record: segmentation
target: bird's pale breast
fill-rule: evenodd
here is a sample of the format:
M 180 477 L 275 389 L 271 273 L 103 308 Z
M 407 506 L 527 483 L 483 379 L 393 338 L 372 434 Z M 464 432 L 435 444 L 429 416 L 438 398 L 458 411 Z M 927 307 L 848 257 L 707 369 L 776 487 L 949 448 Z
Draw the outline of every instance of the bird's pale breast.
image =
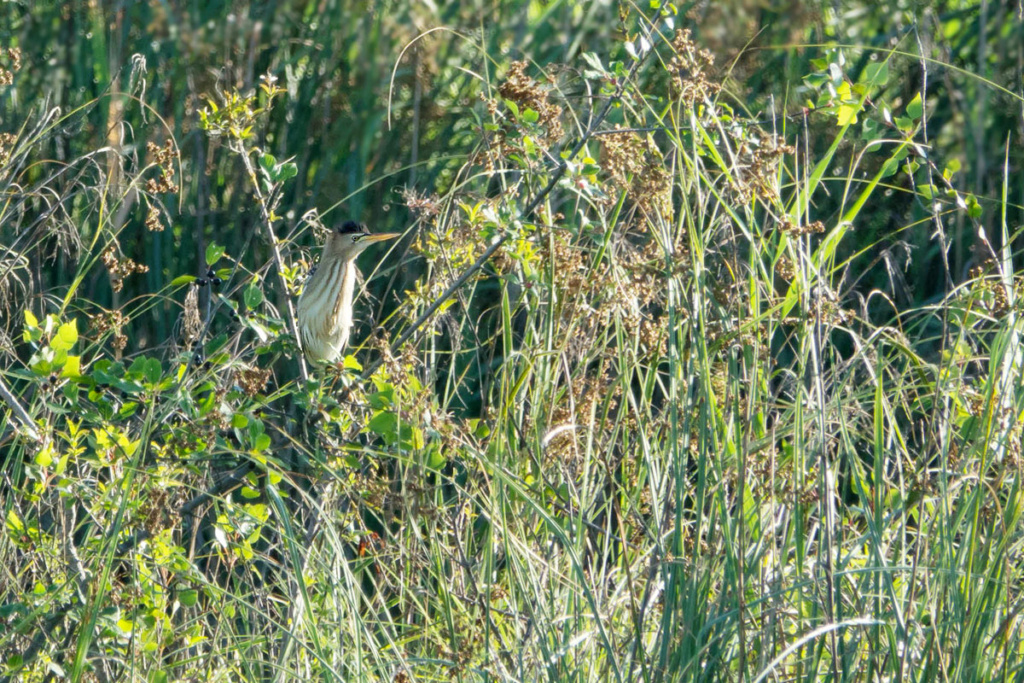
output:
M 338 261 L 330 264 L 322 263 L 306 285 L 298 306 L 298 318 L 303 349 L 309 360 L 332 362 L 338 359 L 347 343 L 352 323 L 351 308 L 355 279 L 355 268 L 351 262 Z

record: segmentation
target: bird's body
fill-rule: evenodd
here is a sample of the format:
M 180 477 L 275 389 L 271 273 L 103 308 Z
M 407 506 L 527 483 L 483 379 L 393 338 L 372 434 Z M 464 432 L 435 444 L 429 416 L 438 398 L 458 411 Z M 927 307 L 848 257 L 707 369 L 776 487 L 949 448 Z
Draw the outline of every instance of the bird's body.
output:
M 297 314 L 302 348 L 309 360 L 332 363 L 338 360 L 348 342 L 353 322 L 353 304 L 357 274 L 355 259 L 369 244 L 398 236 L 398 233 L 370 234 L 364 226 L 350 221 L 331 231 L 316 269 L 307 282 L 299 301 Z

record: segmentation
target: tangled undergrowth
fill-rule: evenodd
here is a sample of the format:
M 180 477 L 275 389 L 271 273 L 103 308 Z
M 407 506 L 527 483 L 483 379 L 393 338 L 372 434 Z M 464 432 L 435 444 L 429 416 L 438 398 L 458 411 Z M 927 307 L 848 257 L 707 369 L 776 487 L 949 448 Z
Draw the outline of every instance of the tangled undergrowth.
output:
M 1006 197 L 984 212 L 925 138 L 927 118 L 920 95 L 882 101 L 896 53 L 880 52 L 856 69 L 834 48 L 804 80 L 813 108 L 760 119 L 745 112 L 729 90 L 737 85 L 667 7 L 628 16 L 621 52 L 543 68 L 510 59 L 476 94 L 477 135 L 436 189 L 405 189 L 410 249 L 380 255 L 391 299 L 360 298 L 363 343 L 337 367 L 300 368 L 290 303 L 314 260 L 311 234 L 326 220 L 284 201 L 291 183 L 304 182 L 295 160 L 277 160 L 262 130 L 275 108 L 292 106 L 272 75 L 253 91 L 228 90 L 195 114 L 213 158 L 194 158 L 164 129 L 140 163 L 131 137 L 66 164 L 47 163 L 44 155 L 74 116 L 55 112 L 0 136 L 0 297 L 5 531 L 0 547 L 0 675 L 11 679 L 168 680 L 536 680 L 992 679 L 1021 675 L 1021 631 L 1021 299 Z M 856 234 L 881 196 L 903 192 L 940 225 L 958 217 L 982 237 L 977 269 L 927 304 L 900 302 L 893 233 L 866 241 Z M 243 243 L 207 242 L 194 275 L 150 268 L 153 252 L 124 238 L 132 216 L 154 241 L 179 230 L 168 205 L 194 172 L 215 175 L 216 164 L 238 165 L 258 226 Z M 172 302 L 177 315 L 167 341 L 133 333 Z M 42 290 L 32 274 L 42 264 L 74 273 L 66 287 Z M 855 268 L 875 257 L 890 272 L 891 288 L 863 283 Z M 808 154 L 811 117 L 829 124 L 826 150 Z M 0 51 L 0 85 L 11 84 L 21 53 Z M 146 295 L 120 298 L 139 278 L 156 285 Z

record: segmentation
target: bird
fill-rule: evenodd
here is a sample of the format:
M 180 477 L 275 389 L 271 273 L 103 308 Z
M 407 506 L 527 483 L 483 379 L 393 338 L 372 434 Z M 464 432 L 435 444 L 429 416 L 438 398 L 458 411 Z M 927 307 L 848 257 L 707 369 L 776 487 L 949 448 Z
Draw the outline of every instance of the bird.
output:
M 308 279 L 298 302 L 297 316 L 301 345 L 307 359 L 313 362 L 335 363 L 348 343 L 353 321 L 353 307 L 357 270 L 354 259 L 369 245 L 400 236 L 401 233 L 385 233 L 371 234 L 365 224 L 347 220 L 341 225 L 332 229 L 324 246 L 320 260 Z

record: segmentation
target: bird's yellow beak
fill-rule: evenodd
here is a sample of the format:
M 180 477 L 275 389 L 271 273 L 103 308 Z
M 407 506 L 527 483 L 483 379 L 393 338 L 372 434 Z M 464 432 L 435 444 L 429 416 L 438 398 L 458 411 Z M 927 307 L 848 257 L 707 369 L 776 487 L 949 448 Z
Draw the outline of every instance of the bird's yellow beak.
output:
M 400 237 L 403 233 L 378 233 L 374 234 L 370 234 L 363 237 L 360 241 L 365 244 L 378 242 Z

